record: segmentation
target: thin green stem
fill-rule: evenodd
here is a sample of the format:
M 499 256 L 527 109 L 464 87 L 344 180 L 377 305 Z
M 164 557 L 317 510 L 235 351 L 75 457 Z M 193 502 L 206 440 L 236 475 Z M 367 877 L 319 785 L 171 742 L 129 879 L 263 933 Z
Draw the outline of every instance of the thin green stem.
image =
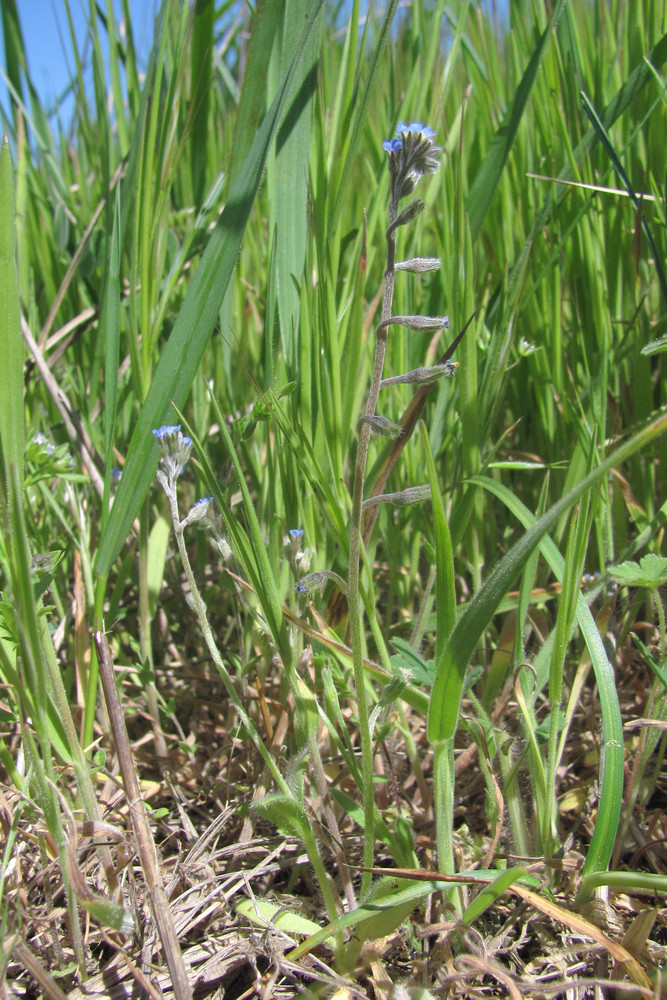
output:
M 364 867 L 368 869 L 373 866 L 374 822 L 373 753 L 365 686 L 366 681 L 363 663 L 362 633 L 363 629 L 363 608 L 360 590 L 360 564 L 362 540 L 362 506 L 371 429 L 371 425 L 363 421 L 360 425 L 354 480 L 349 550 L 348 591 L 350 634 L 358 709 L 362 764 L 362 775 L 364 810 Z M 387 262 L 381 320 L 376 332 L 376 347 L 372 379 L 364 415 L 373 417 L 376 409 L 386 350 L 387 328 L 381 324 L 391 316 L 394 288 L 395 238 L 393 227 L 397 214 L 397 201 L 392 199 L 389 212 L 389 227 L 387 233 Z M 371 872 L 363 872 L 361 894 L 362 900 L 370 888 Z
M 453 836 L 454 782 L 455 776 L 453 746 L 453 740 L 437 741 L 434 747 L 434 808 L 436 815 L 436 836 L 438 864 L 442 871 L 453 873 L 455 869 Z M 455 906 L 457 912 L 461 912 L 459 892 L 457 886 L 451 886 L 443 891 L 444 899 Z
M 657 587 L 651 590 L 651 595 L 658 618 L 660 643 L 659 642 L 660 654 L 660 665 L 663 670 L 665 667 L 665 662 L 667 658 L 667 642 L 665 612 L 660 593 Z
M 226 690 L 242 724 L 246 729 L 281 791 L 288 796 L 292 796 L 289 786 L 282 776 L 275 762 L 242 704 L 216 644 L 208 619 L 206 606 L 201 596 L 191 565 L 185 544 L 183 527 L 180 520 L 175 489 L 167 491 L 177 545 L 189 588 L 189 602 L 199 619 L 203 636 L 212 659 L 221 677 Z
M 161 729 L 158 696 L 155 680 L 151 633 L 151 620 L 148 596 L 148 543 L 149 527 L 148 523 L 149 511 L 145 504 L 140 514 L 139 569 L 139 604 L 140 648 L 142 667 L 149 671 L 149 679 L 145 689 L 146 697 L 154 735 L 156 752 L 159 758 L 166 759 L 167 755 L 166 741 Z

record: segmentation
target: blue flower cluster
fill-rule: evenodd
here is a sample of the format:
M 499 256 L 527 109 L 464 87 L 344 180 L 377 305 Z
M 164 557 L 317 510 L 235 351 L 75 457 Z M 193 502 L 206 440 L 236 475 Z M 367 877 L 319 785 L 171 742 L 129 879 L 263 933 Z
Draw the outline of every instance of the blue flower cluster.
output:
M 192 440 L 186 435 L 182 434 L 180 425 L 164 425 L 159 428 L 152 430 L 168 477 L 173 483 L 179 477 L 190 456 L 193 445 Z
M 420 141 L 427 140 L 431 140 L 435 138 L 435 132 L 428 126 L 420 122 L 413 122 L 408 125 L 399 122 L 396 132 L 397 138 L 383 142 L 383 146 L 386 151 L 391 154 L 396 154 L 403 148 L 403 139 L 407 139 L 412 136 L 416 138 Z
M 392 185 L 392 197 L 395 203 L 413 191 L 420 178 L 425 174 L 435 172 L 439 165 L 439 158 L 442 152 L 441 148 L 434 143 L 435 133 L 433 129 L 421 122 L 412 122 L 408 125 L 401 122 L 396 129 L 396 138 L 383 142 L 383 147 L 388 154 Z

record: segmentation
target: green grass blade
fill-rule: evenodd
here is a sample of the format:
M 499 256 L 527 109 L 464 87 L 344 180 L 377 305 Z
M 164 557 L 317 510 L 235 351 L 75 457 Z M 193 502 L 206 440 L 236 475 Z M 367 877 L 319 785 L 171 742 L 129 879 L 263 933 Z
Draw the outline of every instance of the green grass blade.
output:
M 284 357 L 289 373 L 295 372 L 300 298 L 292 274 L 300 285 L 305 263 L 308 234 L 308 180 L 312 125 L 312 112 L 317 83 L 317 58 L 320 47 L 322 18 L 318 16 L 315 28 L 311 33 L 290 89 L 291 105 L 277 136 L 274 181 L 270 204 L 275 205 L 277 306 Z M 310 11 L 305 14 L 303 0 L 288 0 L 284 6 L 282 30 L 282 49 L 279 62 L 281 79 L 291 63 L 304 19 L 312 16 Z
M 667 34 L 665 34 L 654 47 L 648 56 L 643 58 L 606 107 L 601 117 L 602 123 L 607 130 L 629 110 L 644 88 L 653 77 L 653 69 L 660 69 L 667 58 Z M 538 233 L 542 231 L 555 209 L 568 195 L 568 184 L 559 184 L 557 194 L 549 194 L 536 217 L 527 240 L 510 273 L 509 282 L 513 280 L 514 272 L 521 274 L 526 264 L 526 259 L 532 249 Z M 593 147 L 597 139 L 596 131 L 591 127 L 573 153 L 574 162 L 581 163 Z M 558 179 L 563 182 L 575 179 L 572 165 L 568 163 L 560 172 Z
M 592 872 L 605 869 L 611 857 L 618 825 L 622 800 L 624 775 L 624 750 L 622 720 L 613 670 L 606 653 L 602 639 L 584 597 L 579 593 L 576 605 L 577 621 L 585 640 L 591 659 L 598 688 L 602 721 L 602 745 L 604 749 L 600 762 L 600 796 L 595 827 L 584 866 L 583 872 Z M 486 477 L 477 477 L 476 482 L 499 498 L 527 529 L 528 534 L 540 525 L 544 518 L 535 521 L 534 515 L 504 486 Z M 565 561 L 551 538 L 543 535 L 539 543 L 541 551 L 557 580 L 564 581 Z M 539 676 L 533 692 L 533 700 L 537 697 L 547 680 L 547 674 L 541 680 Z M 585 480 L 594 480 L 596 469 L 587 476 Z M 633 439 L 622 447 L 626 449 L 633 445 Z M 588 486 L 583 485 L 583 493 L 593 484 L 589 482 Z M 613 455 L 605 464 L 615 460 Z M 622 457 L 629 457 L 627 450 Z
M 233 182 L 241 171 L 252 144 L 252 138 L 259 129 L 266 103 L 266 74 L 274 43 L 278 33 L 282 9 L 282 0 L 258 0 L 254 16 L 241 93 L 232 151 L 233 155 L 231 174 Z
M 606 128 L 600 119 L 588 95 L 582 90 L 581 99 L 583 108 L 590 121 L 614 168 L 626 189 L 636 209 L 640 209 L 640 202 L 615 149 Z M 667 307 L 667 281 L 662 264 L 663 255 L 658 248 L 644 213 L 641 218 L 641 225 L 652 254 L 653 262 L 662 292 L 664 304 Z
M 474 898 L 463 914 L 463 921 L 469 924 L 478 918 L 488 907 L 493 905 L 500 896 L 516 882 L 528 875 L 527 870 L 522 868 L 513 868 L 499 873 L 497 878 L 490 884 L 483 887 Z
M 350 137 L 347 153 L 341 174 L 331 219 L 330 232 L 335 233 L 352 173 L 352 168 L 357 152 L 362 132 L 367 123 L 369 103 L 373 95 L 375 82 L 381 66 L 381 58 L 389 38 L 394 17 L 398 4 L 398 0 L 389 0 L 382 24 L 379 30 L 377 43 L 370 63 L 366 85 L 362 92 L 357 95 L 354 107 L 354 116 L 350 130 Z
M 286 626 L 283 617 L 282 606 L 267 549 L 264 534 L 258 520 L 257 515 L 237 452 L 234 446 L 224 415 L 214 399 L 214 406 L 224 441 L 233 464 L 242 496 L 246 522 L 248 526 L 255 570 L 253 574 L 256 593 L 280 654 L 286 667 L 291 665 L 293 657 Z
M 431 489 L 437 573 L 436 586 L 436 613 L 437 617 L 435 659 L 439 660 L 456 623 L 456 596 L 454 562 L 452 544 L 427 433 L 423 421 L 420 426 L 421 437 L 427 461 Z
M 8 81 L 20 99 L 22 92 L 21 69 L 27 70 L 25 53 L 16 0 L 3 0 L 0 10 L 0 14 L 2 21 L 2 31 L 4 42 L 4 62 Z M 14 124 L 16 124 L 16 103 L 12 101 L 12 107 L 14 114 Z
M 334 934 L 345 929 L 357 927 L 370 920 L 376 920 L 382 912 L 390 913 L 411 902 L 415 905 L 422 899 L 426 898 L 448 887 L 453 883 L 436 880 L 411 882 L 407 879 L 401 878 L 396 882 L 407 887 L 388 894 L 384 894 L 376 899 L 340 916 L 333 924 L 329 924 L 316 934 L 309 938 L 287 954 L 287 960 L 295 961 L 302 955 L 307 954 Z M 496 878 L 499 873 L 477 870 L 464 872 L 456 881 L 473 883 L 477 881 L 481 883 L 489 881 L 489 877 Z
M 108 259 L 108 275 L 102 312 L 100 319 L 100 334 L 105 350 L 104 372 L 105 376 L 104 424 L 105 438 L 105 463 L 108 473 L 111 460 L 115 425 L 120 347 L 120 222 L 120 199 L 117 191 Z
M 10 466 L 14 467 L 19 489 L 23 491 L 24 469 L 24 444 L 25 438 L 23 392 L 23 341 L 21 333 L 18 276 L 16 252 L 15 215 L 13 172 L 8 137 L 4 134 L 0 150 L 0 438 L 5 475 L 10 476 Z
M 352 100 L 357 50 L 360 41 L 358 28 L 359 22 L 359 0 L 352 0 L 351 6 L 342 49 L 340 65 L 338 69 L 335 93 L 328 103 L 327 114 L 329 119 L 328 126 L 328 134 L 334 141 L 326 158 L 325 164 L 328 176 L 331 176 L 332 165 L 337 153 L 336 143 L 341 134 L 341 119 L 343 112 L 350 107 Z M 326 60 L 327 52 L 323 53 Z
M 293 63 L 272 105 L 255 137 L 242 170 L 232 185 L 226 206 L 210 238 L 162 355 L 133 433 L 121 482 L 97 556 L 95 567 L 98 574 L 105 575 L 122 547 L 153 478 L 157 464 L 157 451 L 151 431 L 174 418 L 171 402 L 180 407 L 187 396 L 218 316 L 219 310 L 234 269 L 244 231 L 261 178 L 269 148 L 282 115 L 285 101 L 299 58 L 313 25 L 311 20 L 305 28 Z
M 621 463 L 667 429 L 667 414 L 661 414 L 610 455 L 534 524 L 497 565 L 481 588 L 475 595 L 457 624 L 436 667 L 436 675 L 430 701 L 428 724 L 428 736 L 432 743 L 452 737 L 456 729 L 465 673 L 475 647 L 505 594 L 546 532 L 550 531 L 573 504 L 608 471 Z
M 661 669 L 648 649 L 635 633 L 632 633 L 632 638 L 638 648 L 642 653 L 647 663 L 666 691 L 667 689 L 667 672 Z
M 544 30 L 532 55 L 517 89 L 509 111 L 498 129 L 469 193 L 466 206 L 468 214 L 472 240 L 476 240 L 490 205 L 515 139 L 543 58 L 547 43 L 552 36 L 565 5 L 565 0 L 561 0 L 550 17 L 548 26 Z
M 215 5 L 213 0 L 196 0 L 194 8 L 191 59 L 192 96 L 191 100 L 192 116 L 190 145 L 192 185 L 194 201 L 197 208 L 201 207 L 205 195 L 206 179 L 207 152 L 209 137 L 209 110 L 215 17 Z
M 582 877 L 581 889 L 586 892 L 586 897 L 590 898 L 598 887 L 607 886 L 620 893 L 633 893 L 643 891 L 652 894 L 659 894 L 663 896 L 667 895 L 667 876 L 651 872 L 635 871 L 610 871 L 608 872 L 592 872 Z

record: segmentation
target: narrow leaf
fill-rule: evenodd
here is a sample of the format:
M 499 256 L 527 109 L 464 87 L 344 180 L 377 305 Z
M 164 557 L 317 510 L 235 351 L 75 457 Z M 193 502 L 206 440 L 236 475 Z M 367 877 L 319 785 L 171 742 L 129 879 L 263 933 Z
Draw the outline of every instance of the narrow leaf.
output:
M 636 194 L 628 176 L 614 148 L 610 137 L 603 123 L 600 119 L 588 95 L 582 90 L 581 95 L 582 106 L 607 154 L 615 170 L 625 187 L 636 209 L 640 211 L 640 201 Z M 667 305 L 667 281 L 662 264 L 662 256 L 656 244 L 645 216 L 641 215 L 641 226 L 652 254 L 652 259 L 661 289 L 664 301 Z
M 667 414 L 661 414 L 608 457 L 534 524 L 497 565 L 470 603 L 458 622 L 436 667 L 436 675 L 430 702 L 428 722 L 428 736 L 431 743 L 451 738 L 456 730 L 465 673 L 475 648 L 505 594 L 546 532 L 550 531 L 560 518 L 588 488 L 594 485 L 612 468 L 617 466 L 667 429 Z
M 427 432 L 423 421 L 420 426 L 421 436 L 426 455 L 432 500 L 437 572 L 436 587 L 436 641 L 435 658 L 438 663 L 456 623 L 456 601 L 454 563 L 452 544 Z
M 11 159 L 8 137 L 4 134 L 0 150 L 0 439 L 5 473 L 8 477 L 10 465 L 15 467 L 19 494 L 23 490 L 24 450 L 23 375 L 23 344 L 21 332 L 18 277 L 16 253 L 14 190 Z M 8 483 L 5 483 L 6 496 L 9 492 Z
M 286 96 L 298 61 L 313 24 L 312 19 L 306 24 L 296 56 L 272 105 L 255 137 L 243 167 L 232 183 L 226 206 L 213 232 L 163 352 L 132 437 L 121 482 L 98 553 L 95 568 L 100 575 L 105 575 L 122 547 L 155 473 L 157 457 L 151 430 L 169 422 L 173 414 L 171 400 L 179 407 L 183 405 L 212 332 L 236 262 L 246 224 L 258 189 L 269 148 L 282 115 Z M 324 0 L 319 0 L 318 11 Z
M 492 142 L 489 150 L 470 190 L 466 204 L 472 240 L 476 239 L 489 208 L 513 144 L 544 54 L 547 43 L 558 22 L 566 0 L 561 0 L 550 16 L 549 23 L 540 38 L 517 89 L 512 103 Z
M 368 105 L 373 94 L 376 79 L 380 68 L 382 55 L 389 39 L 395 13 L 398 6 L 398 0 L 390 0 L 387 6 L 384 18 L 370 65 L 367 82 L 363 91 L 358 95 L 354 104 L 355 110 L 354 118 L 351 127 L 351 136 L 343 168 L 334 206 L 330 228 L 331 233 L 335 232 L 352 172 L 352 168 L 363 129 L 367 125 L 368 113 Z
M 322 19 L 315 14 L 317 3 L 304 4 L 303 0 L 287 0 L 284 5 L 282 44 L 280 63 L 281 75 L 286 71 L 294 55 L 303 20 L 316 17 L 316 25 L 305 48 L 292 84 L 288 100 L 290 105 L 277 137 L 274 187 L 270 203 L 275 206 L 277 253 L 277 303 L 284 357 L 291 371 L 296 363 L 296 350 L 300 297 L 292 276 L 300 283 L 305 263 L 308 227 L 308 179 L 312 124 L 312 108 L 317 85 L 317 69 Z

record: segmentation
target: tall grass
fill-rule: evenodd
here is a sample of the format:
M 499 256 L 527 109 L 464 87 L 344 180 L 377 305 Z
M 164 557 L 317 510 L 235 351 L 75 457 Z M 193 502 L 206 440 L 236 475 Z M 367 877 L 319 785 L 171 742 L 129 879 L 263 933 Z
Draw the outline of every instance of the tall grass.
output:
M 665 386 L 660 339 L 665 336 L 665 16 L 658 4 L 512 2 L 502 22 L 483 5 L 414 0 L 407 11 L 298 2 L 161 4 L 148 65 L 138 66 L 127 2 L 117 31 L 111 3 L 88 7 L 89 67 L 74 59 L 76 110 L 70 127 L 38 102 L 14 0 L 1 6 L 10 97 L 0 164 L 0 396 L 3 521 L 0 555 L 3 791 L 12 808 L 0 875 L 2 928 L 25 966 L 54 994 L 57 956 L 68 955 L 70 987 L 87 977 L 81 906 L 120 943 L 134 919 L 114 850 L 99 847 L 100 871 L 83 865 L 76 838 L 108 820 L 94 781 L 128 737 L 99 682 L 99 652 L 108 685 L 115 669 L 132 740 L 150 739 L 155 760 L 176 771 L 179 757 L 196 763 L 201 734 L 186 714 L 187 681 L 167 665 L 182 656 L 184 676 L 213 664 L 226 690 L 215 724 L 247 757 L 247 788 L 229 793 L 247 843 L 252 827 L 264 822 L 304 844 L 328 926 L 287 955 L 290 962 L 330 938 L 335 973 L 352 975 L 362 944 L 400 925 L 426 896 L 439 915 L 481 928 L 508 889 L 581 934 L 583 918 L 571 912 L 605 887 L 666 889 L 662 875 L 624 870 L 647 838 L 665 745 L 655 733 L 635 742 L 622 725 L 649 710 L 654 727 L 665 721 L 664 655 L 650 651 L 662 616 L 628 584 L 660 596 L 662 562 L 637 575 L 613 575 L 618 564 L 661 552 L 665 514 Z M 419 187 L 427 208 L 399 235 L 401 259 L 438 254 L 442 267 L 395 282 L 394 315 L 449 315 L 449 332 L 392 331 L 386 343 L 385 377 L 432 365 L 455 349 L 456 375 L 422 390 L 400 383 L 381 395 L 381 415 L 405 428 L 398 444 L 373 437 L 362 483 L 353 479 L 383 293 L 390 180 L 383 140 L 415 118 L 434 128 L 444 161 Z M 59 862 L 54 896 L 64 890 L 68 916 L 52 949 L 21 933 L 18 872 L 26 843 Z M 154 483 L 159 457 L 152 430 L 180 422 L 193 441 L 193 455 L 167 501 Z M 157 921 L 175 993 L 188 996 L 187 939 L 167 919 Z M 360 522 L 361 483 L 367 497 L 429 485 L 410 506 L 381 503 Z M 648 701 L 627 685 L 632 632 L 641 629 L 647 655 L 639 664 Z M 575 888 L 558 877 L 571 837 L 584 860 Z M 637 958 L 612 941 L 608 951 L 638 985 L 649 983 Z M 215 497 L 213 525 L 198 533 L 188 512 L 203 495 Z M 476 750 L 481 785 L 468 800 L 458 763 Z M 140 844 L 161 837 L 159 818 L 132 826 Z M 562 804 L 565 791 L 590 812 L 577 827 Z M 527 858 L 539 859 L 558 908 L 527 869 Z M 580 751 L 596 751 L 595 776 L 579 772 Z M 390 865 L 411 881 L 369 877 Z M 624 789 L 625 755 L 636 761 L 633 783 Z M 351 580 L 352 644 L 343 593 Z M 410 776 L 399 791 L 396 760 L 405 761 Z M 161 899 L 164 889 L 153 869 L 145 882 Z M 623 801 L 634 810 L 617 838 Z M 184 558 L 176 567 L 172 528 Z M 464 933 L 450 943 L 464 955 Z

